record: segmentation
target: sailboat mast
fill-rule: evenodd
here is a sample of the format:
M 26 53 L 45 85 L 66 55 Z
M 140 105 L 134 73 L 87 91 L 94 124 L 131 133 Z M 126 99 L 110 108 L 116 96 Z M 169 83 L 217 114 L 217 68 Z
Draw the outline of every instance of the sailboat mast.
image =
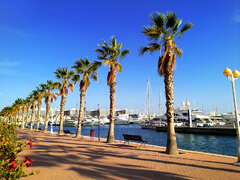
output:
M 147 82 L 147 86 L 148 100 L 148 113 L 147 111 L 148 115 L 149 121 L 150 119 L 150 83 L 149 78 Z
M 161 114 L 161 98 L 160 100 L 161 93 L 159 88 L 159 117 Z

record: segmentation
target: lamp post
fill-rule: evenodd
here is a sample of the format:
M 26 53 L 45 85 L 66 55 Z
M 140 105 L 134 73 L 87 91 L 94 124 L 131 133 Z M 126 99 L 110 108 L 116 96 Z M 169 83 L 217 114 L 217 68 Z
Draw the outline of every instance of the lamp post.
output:
M 100 112 L 99 103 L 98 105 L 98 141 L 100 141 L 100 124 L 101 126 L 100 117 Z
M 53 109 L 51 107 L 50 111 L 51 109 L 51 128 L 50 133 L 53 134 Z
M 238 159 L 236 163 L 233 164 L 238 165 L 240 166 L 240 135 L 239 122 L 238 113 L 236 97 L 235 91 L 234 80 L 236 80 L 239 76 L 240 75 L 239 71 L 235 70 L 233 72 L 228 68 L 226 68 L 223 73 L 227 78 L 231 80 L 232 85 L 233 97 L 235 113 L 236 123 L 237 136 L 238 142 L 238 148 L 237 153 Z

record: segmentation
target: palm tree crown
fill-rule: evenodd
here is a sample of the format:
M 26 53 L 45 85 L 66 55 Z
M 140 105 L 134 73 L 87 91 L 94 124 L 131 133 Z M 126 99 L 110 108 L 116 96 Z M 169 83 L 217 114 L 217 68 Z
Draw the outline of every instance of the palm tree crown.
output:
M 181 57 L 182 53 L 182 50 L 178 48 L 174 40 L 175 36 L 180 38 L 184 32 L 185 32 L 192 27 L 193 27 L 193 23 L 187 23 L 180 28 L 180 26 L 182 22 L 182 20 L 178 18 L 176 13 L 168 12 L 166 15 L 161 13 L 156 13 L 151 15 L 152 26 L 145 26 L 143 31 L 142 31 L 152 42 L 148 45 L 150 46 L 142 47 L 140 49 L 140 55 L 142 55 L 147 52 L 152 53 L 156 51 L 160 50 L 160 54 L 162 49 L 165 51 L 164 56 L 159 58 L 158 67 L 158 72 L 160 76 L 164 76 L 166 72 L 167 68 L 169 71 L 175 67 L 175 55 L 179 57 Z M 174 54 L 174 58 L 166 58 L 167 54 L 166 52 L 170 52 Z
M 111 83 L 115 83 L 113 81 L 114 70 L 117 69 L 118 73 L 122 71 L 122 67 L 118 61 L 121 59 L 123 59 L 130 51 L 126 49 L 121 51 L 122 43 L 118 44 L 117 43 L 116 37 L 112 37 L 112 38 L 110 41 L 109 45 L 103 40 L 102 39 L 103 45 L 97 45 L 101 48 L 100 49 L 96 49 L 95 52 L 99 53 L 98 59 L 103 61 L 103 62 L 105 65 L 110 67 L 109 74 L 108 72 L 107 84 L 110 85 Z
M 69 71 L 69 68 L 68 67 L 64 67 L 62 68 L 58 68 L 54 73 L 56 77 L 61 81 L 56 83 L 57 88 L 59 88 L 59 94 L 63 95 L 61 94 L 67 95 L 68 93 L 68 88 L 73 92 L 74 85 L 70 82 L 73 75 L 74 75 L 74 71 Z
M 40 86 L 43 90 L 43 97 L 45 97 L 45 103 L 48 103 L 48 99 L 50 102 L 53 102 L 53 100 L 56 100 L 56 96 L 55 93 L 51 93 L 51 91 L 55 90 L 57 87 L 57 83 L 50 80 L 49 81 L 48 79 L 46 84 L 40 84 Z
M 89 61 L 87 57 L 83 58 L 85 59 L 80 59 L 74 62 L 74 66 L 72 66 L 77 74 L 74 75 L 72 80 L 76 83 L 81 80 L 80 84 L 80 90 L 86 90 L 88 87 L 90 83 L 90 81 L 89 77 L 95 81 L 97 81 L 97 70 L 101 65 L 101 63 L 96 61 L 93 62 L 93 63 Z M 82 80 L 80 77 L 80 75 L 83 75 Z

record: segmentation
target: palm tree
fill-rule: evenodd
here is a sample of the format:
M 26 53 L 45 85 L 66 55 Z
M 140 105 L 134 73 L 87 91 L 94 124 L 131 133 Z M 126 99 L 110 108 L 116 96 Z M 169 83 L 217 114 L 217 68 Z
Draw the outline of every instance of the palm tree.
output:
M 33 130 L 33 127 L 35 119 L 35 115 L 36 101 L 38 93 L 38 91 L 34 90 L 33 90 L 31 94 L 30 92 L 29 98 L 30 96 L 31 106 L 31 121 L 30 130 Z
M 117 43 L 116 37 L 112 37 L 110 41 L 109 45 L 104 41 L 103 40 L 103 45 L 97 45 L 101 48 L 94 50 L 99 54 L 98 59 L 102 60 L 105 65 L 109 66 L 109 70 L 107 78 L 107 85 L 110 86 L 110 124 L 108 134 L 107 143 L 113 143 L 114 141 L 114 126 L 115 114 L 115 110 L 116 82 L 116 74 L 117 74 L 116 70 L 121 73 L 122 67 L 118 61 L 126 56 L 130 52 L 129 50 L 125 50 L 121 51 L 122 43 L 118 44 Z
M 85 59 L 80 59 L 76 61 L 75 60 L 74 66 L 71 67 L 74 68 L 76 73 L 78 73 L 73 76 L 73 82 L 74 80 L 75 84 L 79 81 L 80 81 L 80 106 L 78 120 L 78 128 L 76 134 L 76 138 L 80 138 L 81 136 L 81 126 L 83 115 L 84 103 L 85 95 L 86 91 L 89 86 L 90 82 L 89 77 L 93 79 L 95 81 L 97 81 L 97 71 L 100 66 L 101 66 L 101 62 L 94 61 L 93 63 L 90 62 L 86 56 Z M 80 74 L 81 75 L 83 75 L 81 80 Z
M 174 124 L 174 110 L 173 89 L 174 69 L 176 62 L 176 56 L 181 57 L 182 53 L 182 50 L 178 48 L 174 40 L 175 37 L 181 37 L 184 32 L 193 27 L 193 24 L 187 23 L 180 28 L 182 20 L 178 18 L 176 13 L 169 12 L 165 14 L 160 13 L 156 13 L 151 15 L 152 26 L 145 26 L 142 32 L 152 41 L 148 46 L 140 48 L 140 56 L 147 52 L 152 53 L 156 51 L 160 51 L 160 56 L 158 62 L 158 74 L 164 78 L 165 89 L 166 103 L 166 112 L 168 128 L 167 139 L 167 144 L 166 153 L 174 155 L 179 153 L 178 151 L 175 133 Z M 161 54 L 162 49 L 165 51 Z
M 11 122 L 16 123 L 17 121 L 17 113 L 18 115 L 17 104 L 16 106 L 15 101 L 13 105 L 12 104 L 13 112 L 13 121 Z
M 13 106 L 11 107 L 12 106 L 7 106 L 3 108 L 0 113 L 0 116 L 4 116 L 4 119 L 2 119 L 6 122 L 11 122 L 11 118 L 13 111 Z
M 44 91 L 43 94 L 45 95 L 43 95 L 45 99 L 46 109 L 45 124 L 44 133 L 47 133 L 48 127 L 49 114 L 50 108 L 50 103 L 52 103 L 54 99 L 55 100 L 56 100 L 56 96 L 54 92 L 51 92 L 56 89 L 57 85 L 56 87 L 56 82 L 54 82 L 50 80 L 49 81 L 48 79 L 47 84 L 42 84 L 41 87 L 42 87 Z
M 37 87 L 37 92 L 38 92 L 37 96 L 37 100 L 38 112 L 37 124 L 36 131 L 39 131 L 40 118 L 42 117 L 40 115 L 42 103 L 42 98 L 44 95 L 44 91 L 43 86 L 45 85 L 41 84 L 40 83 L 40 87 Z
M 71 80 L 74 74 L 75 74 L 74 71 L 69 71 L 69 70 L 68 66 L 67 68 L 62 67 L 64 68 L 58 68 L 54 73 L 56 77 L 56 78 L 60 80 L 61 81 L 57 83 L 57 87 L 59 90 L 59 95 L 61 95 L 60 113 L 60 122 L 59 133 L 57 134 L 61 135 L 63 134 L 63 130 L 64 112 L 66 100 L 66 98 L 68 94 L 68 90 L 69 88 L 72 93 L 74 88 L 74 86 L 72 82 L 71 84 Z
M 20 119 L 20 112 L 21 114 L 20 110 L 21 112 L 21 107 L 22 99 L 21 98 L 17 98 L 19 99 L 15 100 L 14 105 L 16 109 L 17 113 L 16 114 L 16 122 L 19 123 Z

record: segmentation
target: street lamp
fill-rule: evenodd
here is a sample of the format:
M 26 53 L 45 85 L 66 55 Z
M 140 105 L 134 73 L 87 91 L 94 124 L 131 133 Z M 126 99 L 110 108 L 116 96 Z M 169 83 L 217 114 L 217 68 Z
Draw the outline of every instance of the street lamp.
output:
M 240 166 L 240 137 L 239 120 L 238 115 L 237 104 L 235 92 L 234 80 L 236 80 L 240 75 L 239 71 L 235 70 L 233 72 L 228 68 L 226 68 L 223 73 L 227 78 L 231 80 L 232 84 L 233 97 L 234 103 L 235 114 L 236 122 L 237 133 L 238 143 L 238 152 L 237 150 L 238 159 L 236 163 L 233 164 L 238 165 Z
M 50 133 L 53 134 L 53 109 L 52 108 L 50 109 L 51 113 L 51 128 Z

